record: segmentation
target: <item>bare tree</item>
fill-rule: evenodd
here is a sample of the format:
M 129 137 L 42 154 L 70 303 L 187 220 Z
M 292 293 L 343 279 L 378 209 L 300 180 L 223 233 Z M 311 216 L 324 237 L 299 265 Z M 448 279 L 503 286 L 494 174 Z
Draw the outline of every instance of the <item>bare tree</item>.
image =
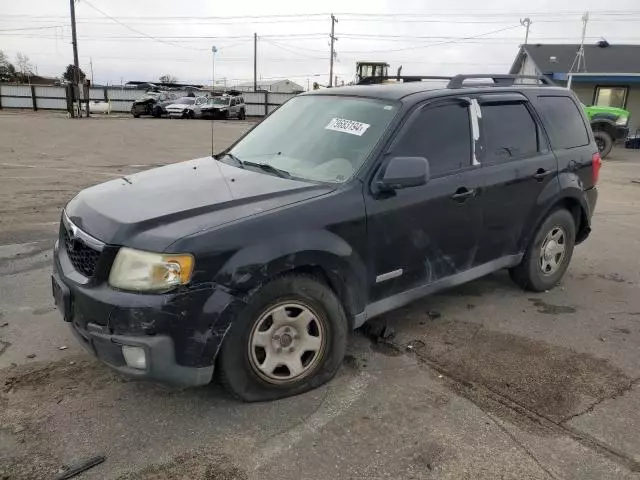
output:
M 24 80 L 33 74 L 33 66 L 28 56 L 19 52 L 16 56 L 16 61 L 17 71 L 20 73 L 21 81 L 26 81 Z
M 159 81 L 162 83 L 171 84 L 173 84 L 177 83 L 178 79 L 174 76 L 169 74 L 164 74 L 159 77 Z

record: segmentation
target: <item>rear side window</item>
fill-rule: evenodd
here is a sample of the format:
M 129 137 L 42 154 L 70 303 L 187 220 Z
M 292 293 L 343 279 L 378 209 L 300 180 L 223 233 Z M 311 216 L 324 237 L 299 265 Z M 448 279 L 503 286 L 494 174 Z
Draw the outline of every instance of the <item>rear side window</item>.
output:
M 538 132 L 536 124 L 526 106 L 522 103 L 505 103 L 501 104 L 482 105 L 481 130 L 481 137 L 484 148 L 483 162 L 492 163 L 499 163 L 508 161 L 515 158 L 522 158 L 536 154 L 538 150 Z
M 394 156 L 412 156 L 425 157 L 429 161 L 431 176 L 440 176 L 458 170 L 471 164 L 471 133 L 470 120 L 467 106 L 455 103 L 425 107 L 402 134 L 394 149 Z
M 557 149 L 566 149 L 588 145 L 590 142 L 586 127 L 579 109 L 575 103 L 570 97 L 562 96 L 539 96 L 537 109 L 541 116 L 550 139 L 552 148 Z

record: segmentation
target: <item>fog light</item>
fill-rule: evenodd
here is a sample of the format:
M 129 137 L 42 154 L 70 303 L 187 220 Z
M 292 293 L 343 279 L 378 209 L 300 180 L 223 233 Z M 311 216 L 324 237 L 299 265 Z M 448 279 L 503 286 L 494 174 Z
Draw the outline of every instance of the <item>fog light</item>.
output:
M 128 366 L 133 368 L 140 369 L 146 369 L 146 357 L 144 349 L 142 347 L 130 346 L 122 345 L 122 351 L 123 355 Z

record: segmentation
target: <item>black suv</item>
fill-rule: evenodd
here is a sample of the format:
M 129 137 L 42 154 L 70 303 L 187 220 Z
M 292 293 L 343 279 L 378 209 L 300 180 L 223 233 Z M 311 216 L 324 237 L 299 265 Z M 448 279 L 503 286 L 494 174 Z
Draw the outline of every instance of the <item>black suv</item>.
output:
M 334 88 L 301 95 L 290 100 L 223 153 L 147 171 L 82 190 L 64 209 L 54 258 L 53 289 L 55 301 L 80 341 L 98 358 L 127 375 L 182 386 L 209 384 L 215 370 L 232 393 L 247 401 L 273 399 L 306 391 L 331 379 L 341 365 L 349 331 L 376 316 L 431 293 L 506 268 L 519 286 L 539 292 L 554 287 L 566 272 L 575 245 L 587 238 L 597 195 L 596 187 L 601 161 L 587 121 L 574 95 L 568 89 L 542 84 L 518 84 L 512 76 L 491 76 L 486 83 L 461 75 L 445 81 Z

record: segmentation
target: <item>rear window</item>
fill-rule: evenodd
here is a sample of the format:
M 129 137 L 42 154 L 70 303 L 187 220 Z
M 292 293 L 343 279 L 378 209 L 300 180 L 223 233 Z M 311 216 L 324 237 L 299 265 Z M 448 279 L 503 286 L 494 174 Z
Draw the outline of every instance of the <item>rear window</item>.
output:
M 551 142 L 552 148 L 557 149 L 566 149 L 588 145 L 590 142 L 586 127 L 579 109 L 575 103 L 570 97 L 562 96 L 539 96 L 537 109 L 541 116 Z
M 537 154 L 538 148 L 537 127 L 526 106 L 522 103 L 505 103 L 503 104 L 491 104 L 482 106 L 481 129 L 481 136 L 484 147 L 483 160 L 488 163 L 498 163 L 508 161 L 514 158 L 521 158 Z

